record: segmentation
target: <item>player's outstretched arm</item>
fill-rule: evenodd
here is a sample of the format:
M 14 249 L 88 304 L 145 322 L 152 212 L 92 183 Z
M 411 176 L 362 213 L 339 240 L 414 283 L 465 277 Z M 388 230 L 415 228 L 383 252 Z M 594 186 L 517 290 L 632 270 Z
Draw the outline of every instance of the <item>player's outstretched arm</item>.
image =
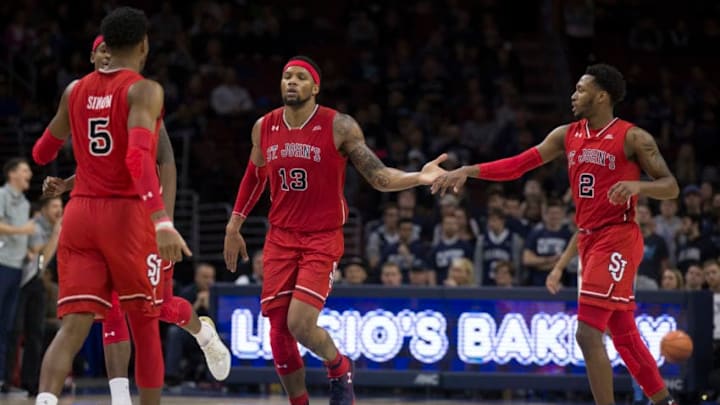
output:
M 422 185 L 430 185 L 440 175 L 447 172 L 438 165 L 448 158 L 444 153 L 432 161 L 425 164 L 420 172 L 405 172 L 397 169 L 386 167 L 365 142 L 364 134 L 355 120 L 347 114 L 337 113 L 334 120 L 333 129 L 335 137 L 340 140 L 340 151 L 349 157 L 354 166 L 375 189 L 384 192 L 398 191 Z
M 569 242 L 558 261 L 555 264 L 553 268 L 546 278 L 546 287 L 551 294 L 556 294 L 562 286 L 561 279 L 565 269 L 572 258 L 577 255 L 577 231 L 572 237 Z
M 128 147 L 125 162 L 138 193 L 151 214 L 151 218 L 155 224 L 157 245 L 160 255 L 163 259 L 175 262 L 182 260 L 183 253 L 188 256 L 192 254 L 184 240 L 176 230 L 171 219 L 168 215 L 161 197 L 159 180 L 156 171 L 156 156 L 152 156 L 151 152 L 158 118 L 160 117 L 163 105 L 163 90 L 159 84 L 151 80 L 140 80 L 132 85 L 128 91 L 128 97 L 129 111 L 127 123 L 128 127 Z
M 41 136 L 36 142 L 33 147 L 32 154 L 33 160 L 39 165 L 46 165 L 56 158 L 65 141 L 69 136 L 71 131 L 68 107 L 68 99 L 77 81 L 74 81 L 67 86 L 62 95 L 55 115 Z
M 541 143 L 515 156 L 486 163 L 464 166 L 440 176 L 432 183 L 432 194 L 440 192 L 442 196 L 449 189 L 456 193 L 461 189 L 468 177 L 476 178 L 493 181 L 510 181 L 519 178 L 525 173 L 559 157 L 564 151 L 564 142 L 567 129 L 567 125 L 563 125 L 552 130 Z
M 652 135 L 640 128 L 634 127 L 628 131 L 625 141 L 625 148 L 627 156 L 636 160 L 640 166 L 653 180 L 649 181 L 621 181 L 612 186 L 608 192 L 608 199 L 615 204 L 625 204 L 631 196 L 640 194 L 660 200 L 677 198 L 679 191 L 679 187 L 675 178 L 670 171 L 664 159 L 660 153 L 656 142 Z
M 159 172 L 159 178 L 162 189 L 162 196 L 166 211 L 171 221 L 174 217 L 174 210 L 176 198 L 177 182 L 177 171 L 174 156 L 174 151 L 163 120 L 161 127 L 160 126 L 157 153 L 157 161 Z
M 249 162 L 239 188 L 231 217 L 226 226 L 223 255 L 226 263 L 226 268 L 232 272 L 236 272 L 238 257 L 242 258 L 246 263 L 249 259 L 245 242 L 239 231 L 245 220 L 256 204 L 265 189 L 267 176 L 264 157 L 260 147 L 262 120 L 260 117 L 253 126 L 251 135 L 252 141 L 252 147 Z

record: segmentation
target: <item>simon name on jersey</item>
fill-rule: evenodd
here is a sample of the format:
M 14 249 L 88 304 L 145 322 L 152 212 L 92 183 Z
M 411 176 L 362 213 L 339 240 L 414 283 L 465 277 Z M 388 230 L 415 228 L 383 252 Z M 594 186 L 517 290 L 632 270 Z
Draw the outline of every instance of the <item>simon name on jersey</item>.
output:
M 315 162 L 321 162 L 321 150 L 319 147 L 307 144 L 297 143 L 285 143 L 282 149 L 279 149 L 279 145 L 275 144 L 266 148 L 266 161 L 269 162 L 281 158 L 301 158 L 311 160 Z
M 570 151 L 567 158 L 569 167 L 573 166 L 576 163 L 589 163 L 609 168 L 611 170 L 615 170 L 616 166 L 616 158 L 614 154 L 598 149 L 582 149 L 581 153 L 578 155 L 576 151 Z
M 88 96 L 87 104 L 86 108 L 90 110 L 101 110 L 110 108 L 112 103 L 112 95 L 106 95 L 104 96 Z

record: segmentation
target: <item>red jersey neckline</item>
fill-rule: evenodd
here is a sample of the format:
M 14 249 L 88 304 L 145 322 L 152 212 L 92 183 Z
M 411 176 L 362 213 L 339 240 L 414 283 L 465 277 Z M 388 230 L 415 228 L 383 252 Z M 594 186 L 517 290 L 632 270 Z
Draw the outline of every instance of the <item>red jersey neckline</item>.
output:
M 285 109 L 283 106 L 282 116 L 283 122 L 287 129 L 290 130 L 302 130 L 312 119 L 316 114 L 319 108 L 319 104 L 316 104 L 316 105 L 313 111 L 306 120 L 302 123 L 300 127 L 291 127 L 287 120 L 286 121 L 285 113 Z
M 585 118 L 585 128 L 586 138 L 598 138 L 610 128 L 613 124 L 619 120 L 619 118 L 615 117 L 606 125 L 602 128 L 598 129 L 589 129 L 589 121 Z

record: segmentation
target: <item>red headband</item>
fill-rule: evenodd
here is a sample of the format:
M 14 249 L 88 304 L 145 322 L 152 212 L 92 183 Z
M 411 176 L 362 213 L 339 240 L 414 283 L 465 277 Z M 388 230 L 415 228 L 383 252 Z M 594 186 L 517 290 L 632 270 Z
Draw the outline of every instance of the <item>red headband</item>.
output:
M 104 41 L 104 37 L 102 35 L 98 35 L 95 39 L 93 43 L 92 50 L 92 52 L 95 52 L 99 45 Z
M 283 73 L 289 68 L 295 66 L 303 68 L 309 72 L 315 82 L 319 87 L 320 83 L 320 77 L 318 73 L 313 66 L 309 63 L 305 61 L 298 59 L 293 59 L 287 63 L 283 69 Z

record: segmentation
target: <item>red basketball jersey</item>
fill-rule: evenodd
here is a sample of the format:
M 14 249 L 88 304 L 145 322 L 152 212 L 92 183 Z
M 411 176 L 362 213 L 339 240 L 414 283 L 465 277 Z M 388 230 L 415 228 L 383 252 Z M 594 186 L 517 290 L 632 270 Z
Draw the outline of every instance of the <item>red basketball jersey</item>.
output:
M 333 135 L 333 122 L 336 114 L 335 110 L 318 105 L 313 113 L 300 128 L 290 128 L 283 114 L 284 108 L 278 108 L 264 116 L 261 127 L 261 148 L 264 154 L 270 183 L 271 203 L 269 218 L 271 225 L 288 230 L 306 232 L 320 231 L 340 228 L 345 223 L 348 211 L 344 195 L 344 187 L 346 168 L 346 158 L 341 155 L 335 145 Z
M 128 133 L 127 122 L 129 110 L 127 95 L 130 86 L 143 78 L 139 73 L 125 68 L 111 71 L 95 71 L 85 76 L 77 82 L 70 93 L 68 104 L 74 156 L 77 163 L 75 184 L 71 196 L 78 196 L 108 198 L 117 197 L 139 197 L 125 163 L 128 143 Z M 155 157 L 160 119 L 158 120 L 152 145 L 151 153 Z
M 605 127 L 597 131 L 589 130 L 586 118 L 569 125 L 565 139 L 565 147 L 568 164 L 569 178 L 576 209 L 576 222 L 579 229 L 591 230 L 608 225 L 633 221 L 637 196 L 633 196 L 626 204 L 614 205 L 608 200 L 608 190 L 619 181 L 639 181 L 641 170 L 637 163 L 627 159 L 624 149 L 625 140 L 628 130 L 635 124 L 616 118 Z

